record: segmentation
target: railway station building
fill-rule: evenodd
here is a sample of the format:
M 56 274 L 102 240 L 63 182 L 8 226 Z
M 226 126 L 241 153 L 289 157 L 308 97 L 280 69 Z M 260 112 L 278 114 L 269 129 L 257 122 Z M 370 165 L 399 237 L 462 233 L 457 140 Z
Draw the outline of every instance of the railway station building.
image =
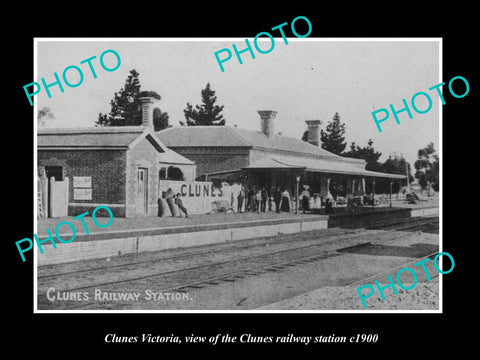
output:
M 302 191 L 304 185 L 308 185 L 311 195 L 317 194 L 324 199 L 329 192 L 335 197 L 350 194 L 358 197 L 365 195 L 366 182 L 370 182 L 368 187 L 374 191 L 375 179 L 381 178 L 396 181 L 407 178 L 403 175 L 374 172 L 365 169 L 366 163 L 363 159 L 346 158 L 329 152 L 321 148 L 320 133 L 321 120 L 307 120 L 308 132 L 308 142 L 274 133 L 276 111 L 258 111 L 260 118 L 259 131 L 227 126 L 192 126 L 172 127 L 156 133 L 160 140 L 171 149 L 196 163 L 197 167 L 197 178 L 202 180 L 219 179 L 241 182 L 248 187 L 264 187 L 271 193 L 278 186 L 282 191 L 287 190 L 292 197 Z
M 130 217 L 140 215 L 157 215 L 160 181 L 169 177 L 168 173 L 175 173 L 184 180 L 191 181 L 196 177 L 194 162 L 171 150 L 156 137 L 148 123 L 152 119 L 146 116 L 144 126 L 125 127 L 59 128 L 46 128 L 38 130 L 37 137 L 38 212 L 40 217 L 56 217 L 70 215 L 74 216 L 88 211 L 90 215 L 99 204 L 108 206 L 115 217 Z
M 335 197 L 350 194 L 360 197 L 365 194 L 366 182 L 374 183 L 376 178 L 387 178 L 393 181 L 404 179 L 403 175 L 380 173 L 365 170 L 365 160 L 342 157 L 322 149 L 320 139 L 320 120 L 307 120 L 308 142 L 274 133 L 275 111 L 260 111 L 260 130 L 256 131 L 227 126 L 189 126 L 173 127 L 154 133 L 153 128 L 153 99 L 142 98 L 142 126 L 126 127 L 56 128 L 39 129 L 37 134 L 38 216 L 45 217 L 73 216 L 92 211 L 99 205 L 107 205 L 116 217 L 127 217 L 149 215 L 156 217 L 162 192 L 170 188 L 183 196 L 188 209 L 195 213 L 209 212 L 214 201 L 222 199 L 234 203 L 241 184 L 248 189 L 264 187 L 271 195 L 276 187 L 288 191 L 292 199 L 297 198 L 302 187 L 308 185 L 311 195 L 317 194 L 322 199 L 330 193 Z M 215 180 L 229 182 L 230 186 L 222 189 Z

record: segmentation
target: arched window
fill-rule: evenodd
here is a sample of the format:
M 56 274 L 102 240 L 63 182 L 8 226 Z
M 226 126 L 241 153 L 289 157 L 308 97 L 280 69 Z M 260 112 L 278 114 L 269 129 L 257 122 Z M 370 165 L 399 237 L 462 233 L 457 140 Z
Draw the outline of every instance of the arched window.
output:
M 184 175 L 181 169 L 177 167 L 173 166 L 169 166 L 167 170 L 167 179 L 170 180 L 184 181 L 185 179 Z

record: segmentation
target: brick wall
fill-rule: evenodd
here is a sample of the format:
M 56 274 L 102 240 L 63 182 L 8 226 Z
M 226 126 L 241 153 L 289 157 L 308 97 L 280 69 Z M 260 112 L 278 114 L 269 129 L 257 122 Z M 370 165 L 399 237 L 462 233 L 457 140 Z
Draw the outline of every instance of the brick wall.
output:
M 112 151 L 108 150 L 38 150 L 38 172 L 41 174 L 45 166 L 63 166 L 63 177 L 69 177 L 69 204 L 74 202 L 74 205 L 69 205 L 69 215 L 77 215 L 87 211 L 91 212 L 96 206 L 88 204 L 125 204 L 125 182 L 126 160 L 126 152 L 119 150 Z M 92 200 L 82 200 L 74 199 L 74 194 L 73 177 L 79 177 L 86 176 L 91 177 Z M 120 206 L 115 209 L 112 207 L 115 216 L 120 216 L 123 210 Z

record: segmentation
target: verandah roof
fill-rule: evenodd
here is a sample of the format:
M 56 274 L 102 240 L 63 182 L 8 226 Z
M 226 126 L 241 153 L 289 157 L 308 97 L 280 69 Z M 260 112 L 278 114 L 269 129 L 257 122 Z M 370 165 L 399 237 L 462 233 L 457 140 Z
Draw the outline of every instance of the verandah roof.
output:
M 397 179 L 405 179 L 406 175 L 393 174 L 370 171 L 365 169 L 362 169 L 357 166 L 347 162 L 331 161 L 319 159 L 315 159 L 280 156 L 268 156 L 257 161 L 242 169 L 258 170 L 262 169 L 269 170 L 279 170 L 283 169 L 298 170 L 325 173 L 352 175 L 371 177 Z

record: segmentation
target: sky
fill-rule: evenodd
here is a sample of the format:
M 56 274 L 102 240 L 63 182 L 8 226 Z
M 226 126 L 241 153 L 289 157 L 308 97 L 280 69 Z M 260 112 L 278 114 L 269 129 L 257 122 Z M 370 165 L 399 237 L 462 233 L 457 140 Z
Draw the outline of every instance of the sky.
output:
M 179 126 L 179 121 L 185 121 L 183 110 L 188 102 L 194 105 L 201 103 L 200 91 L 209 83 L 216 93 L 218 105 L 224 105 L 223 113 L 227 125 L 254 130 L 260 130 L 259 110 L 273 110 L 278 112 L 275 121 L 275 131 L 289 137 L 300 138 L 306 129 L 305 120 L 317 119 L 322 121 L 321 129 L 325 127 L 337 111 L 346 126 L 347 151 L 352 141 L 363 148 L 371 138 L 376 150 L 382 152 L 381 162 L 394 153 L 401 154 L 413 165 L 419 149 L 432 142 L 439 151 L 439 127 L 441 103 L 435 90 L 427 89 L 445 80 L 440 78 L 441 71 L 440 40 L 435 38 L 419 39 L 352 39 L 288 38 L 288 45 L 281 37 L 275 39 L 273 50 L 265 54 L 259 53 L 253 45 L 253 39 L 249 39 L 255 55 L 255 59 L 247 52 L 241 54 L 243 64 L 238 63 L 232 48 L 234 43 L 240 51 L 246 47 L 244 38 L 166 39 L 37 39 L 35 82 L 44 77 L 47 84 L 54 82 L 54 71 L 61 78 L 64 69 L 71 65 L 79 66 L 85 76 L 78 87 L 68 87 L 63 83 L 64 93 L 56 86 L 50 87 L 51 99 L 43 88 L 34 99 L 36 112 L 45 106 L 50 108 L 55 118 L 47 121 L 47 127 L 92 127 L 99 113 L 109 113 L 112 96 L 123 87 L 130 70 L 135 69 L 139 74 L 141 90 L 156 91 L 162 98 L 156 106 L 169 114 L 171 126 Z M 370 112 L 393 105 L 397 110 L 403 107 L 402 98 L 409 104 L 413 119 L 405 112 L 399 113 L 400 124 L 396 123 L 392 113 L 388 120 L 381 123 L 382 132 L 378 131 Z M 433 103 L 431 110 L 424 114 L 415 113 L 411 105 L 412 96 L 419 92 L 429 93 Z M 100 55 L 106 50 L 115 50 L 122 60 L 117 70 L 109 72 L 104 70 L 99 63 Z M 223 63 L 225 71 L 221 71 L 213 53 L 227 47 L 233 54 L 231 59 Z M 116 60 L 112 53 L 106 53 L 104 59 L 106 67 L 115 67 Z M 418 109 L 423 110 L 429 106 L 424 96 L 419 96 L 415 103 Z M 91 61 L 97 75 L 95 80 L 87 64 L 80 62 L 93 56 L 97 57 Z M 67 78 L 72 84 L 80 81 L 75 70 L 69 70 Z M 264 50 L 271 47 L 269 38 L 261 38 L 257 45 Z

